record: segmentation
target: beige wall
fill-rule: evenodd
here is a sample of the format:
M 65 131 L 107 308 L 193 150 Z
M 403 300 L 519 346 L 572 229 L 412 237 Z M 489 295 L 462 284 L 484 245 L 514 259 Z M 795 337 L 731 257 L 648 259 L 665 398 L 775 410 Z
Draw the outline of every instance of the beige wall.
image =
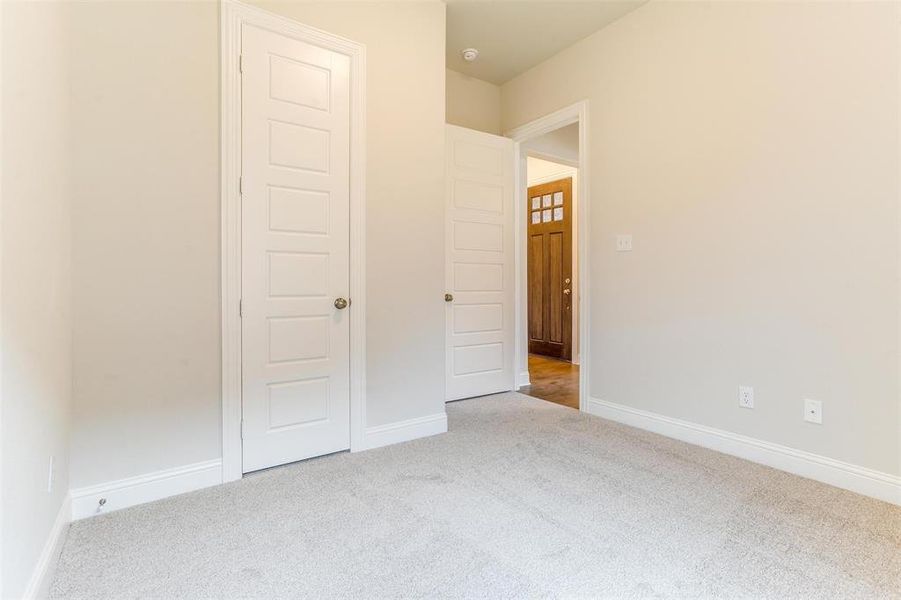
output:
M 587 97 L 590 103 L 591 199 L 591 365 L 591 395 L 605 400 L 770 441 L 899 475 L 899 203 L 899 7 L 889 3 L 652 2 L 502 86 L 505 130 Z M 823 426 L 802 421 L 802 398 L 823 400 Z M 756 409 L 737 407 L 737 385 L 755 386 Z M 632 253 L 614 253 L 615 234 L 634 234 Z
M 2 207 L 0 307 L 2 322 L 0 385 L 2 424 L 0 453 L 2 554 L 0 598 L 19 598 L 23 594 L 68 491 L 68 457 L 71 384 L 70 243 L 69 139 L 67 10 L 62 3 L 2 3 L 2 187 Z M 49 457 L 55 457 L 53 491 L 48 493 Z
M 219 235 L 218 142 L 219 112 L 218 11 L 216 3 L 104 2 L 74 5 L 73 55 L 78 56 L 73 81 L 75 227 L 75 412 L 72 483 L 78 487 L 220 457 Z M 308 2 L 260 4 L 265 8 L 367 45 L 367 394 L 368 426 L 375 426 L 443 412 L 443 337 L 444 3 Z
M 72 51 L 75 56 L 72 85 L 74 218 L 74 412 L 72 486 L 80 487 L 221 456 L 219 324 L 218 9 L 214 2 L 77 3 L 73 9 Z
M 447 68 L 446 73 L 446 123 L 499 135 L 501 133 L 500 94 L 500 87 L 492 83 L 469 76 Z

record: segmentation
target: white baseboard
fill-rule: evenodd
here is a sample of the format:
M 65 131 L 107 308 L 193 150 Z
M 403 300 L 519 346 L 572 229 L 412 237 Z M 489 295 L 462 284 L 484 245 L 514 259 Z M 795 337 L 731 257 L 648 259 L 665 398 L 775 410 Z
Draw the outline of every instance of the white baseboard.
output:
M 445 411 L 431 415 L 375 427 L 370 427 L 365 430 L 363 444 L 359 450 L 366 450 L 426 437 L 447 432 L 447 417 Z
M 220 484 L 223 482 L 221 459 L 215 459 L 129 478 L 71 490 L 71 516 L 73 521 Z M 433 415 L 366 429 L 361 451 L 447 432 L 447 415 L 443 412 Z M 106 502 L 101 506 L 99 501 L 103 498 Z
M 519 375 L 517 378 L 517 390 L 521 387 L 528 386 L 530 385 L 530 378 L 529 371 L 527 370 L 519 373 Z
M 901 477 L 855 465 L 808 452 L 721 430 L 594 398 L 589 398 L 588 412 L 594 415 L 728 454 L 895 504 L 901 506 Z
M 77 520 L 192 491 L 222 483 L 222 468 L 220 459 L 216 459 L 150 473 L 143 475 L 71 490 L 72 506 L 72 519 Z M 99 502 L 104 497 L 106 501 L 101 508 Z
M 71 517 L 71 507 L 70 498 L 66 494 L 59 509 L 55 520 L 30 578 L 23 596 L 24 600 L 29 600 L 48 597 L 50 587 Z

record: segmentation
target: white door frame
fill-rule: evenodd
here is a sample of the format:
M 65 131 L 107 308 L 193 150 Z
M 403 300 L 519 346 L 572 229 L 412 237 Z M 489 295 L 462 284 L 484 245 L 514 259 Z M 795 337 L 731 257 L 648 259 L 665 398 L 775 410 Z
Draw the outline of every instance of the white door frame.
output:
M 589 192 L 588 100 L 583 100 L 506 132 L 506 136 L 514 139 L 515 172 L 515 270 L 516 282 L 515 321 L 516 325 L 515 354 L 516 389 L 529 383 L 523 376 L 522 368 L 528 375 L 527 270 L 526 201 L 527 191 L 526 171 L 523 167 L 525 158 L 523 145 L 526 141 L 573 123 L 579 123 L 578 198 L 577 222 L 578 242 L 579 344 L 579 405 L 581 411 L 588 411 L 590 357 L 590 281 L 589 248 L 590 244 L 589 219 L 591 200 Z
M 241 170 L 241 85 L 239 61 L 242 25 L 246 23 L 348 56 L 351 63 L 350 194 L 350 295 L 352 302 L 350 321 L 350 436 L 351 451 L 362 449 L 365 418 L 365 170 L 365 46 L 234 0 L 220 0 L 221 161 L 221 304 L 222 396 L 222 482 L 240 479 L 243 475 L 241 427 L 242 412 L 240 299 L 241 295 L 241 203 L 239 185 Z

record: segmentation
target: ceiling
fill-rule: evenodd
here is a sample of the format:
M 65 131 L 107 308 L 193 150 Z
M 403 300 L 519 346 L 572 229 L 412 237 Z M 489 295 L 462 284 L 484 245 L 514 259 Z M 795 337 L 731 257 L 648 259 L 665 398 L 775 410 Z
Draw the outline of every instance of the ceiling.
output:
M 583 0 L 579 1 L 491 0 L 445 0 L 447 7 L 446 66 L 453 70 L 497 84 L 502 84 L 644 4 L 648 0 Z M 461 50 L 472 46 L 480 51 L 480 57 L 474 63 L 466 63 L 461 56 Z

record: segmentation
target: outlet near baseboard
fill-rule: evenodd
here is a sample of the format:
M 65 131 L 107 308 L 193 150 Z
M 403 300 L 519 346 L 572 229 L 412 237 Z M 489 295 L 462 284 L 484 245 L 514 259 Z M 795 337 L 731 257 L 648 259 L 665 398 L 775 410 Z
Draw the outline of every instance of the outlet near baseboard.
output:
M 816 424 L 822 424 L 822 402 L 817 400 L 805 399 L 804 402 L 804 420 Z
M 740 407 L 750 409 L 754 409 L 754 389 L 750 386 L 739 386 L 738 397 L 738 402 Z

